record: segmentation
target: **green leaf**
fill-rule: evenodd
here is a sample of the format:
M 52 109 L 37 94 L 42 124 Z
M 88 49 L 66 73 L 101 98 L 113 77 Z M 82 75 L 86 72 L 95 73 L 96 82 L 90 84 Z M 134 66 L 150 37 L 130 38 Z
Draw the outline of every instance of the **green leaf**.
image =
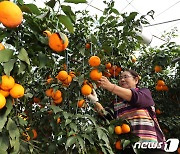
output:
M 69 137 L 68 137 L 65 147 L 66 149 L 76 142 L 77 138 L 76 136 L 71 136 Z
M 66 119 L 65 124 L 65 126 L 71 123 L 73 121 L 70 119 Z
M 53 111 L 55 114 L 62 111 L 63 110 L 59 107 L 54 105 L 52 105 L 50 106 Z
M 7 116 L 8 116 L 12 109 L 12 100 L 10 99 L 5 100 L 7 101 L 6 104 L 6 109 L 4 114 L 0 114 L 0 120 L 1 118 L 0 123 L 0 132 L 2 132 L 2 128 L 3 128 L 7 120 Z M 1 111 L 2 111 L 2 110 L 1 109 Z
M 22 73 L 26 68 L 26 64 L 25 66 L 24 62 L 21 62 L 19 67 L 18 74 L 18 75 Z
M 87 3 L 87 1 L 85 0 L 66 0 L 63 2 L 72 3 L 76 3 L 74 4 L 83 3 Z
M 41 68 L 46 66 L 48 57 L 44 54 L 41 52 L 38 53 L 39 63 L 39 67 Z
M 70 123 L 70 128 L 76 132 L 77 130 L 77 125 L 74 123 Z
M 84 140 L 79 136 L 77 136 L 77 139 L 79 144 L 82 150 L 83 149 L 85 148 Z
M 97 44 L 97 40 L 95 36 L 92 34 L 91 35 L 91 39 L 92 43 Z
M 71 7 L 69 6 L 61 5 L 61 7 L 63 11 L 71 20 L 72 22 L 73 20 L 73 24 L 75 22 L 76 18 L 76 16 L 71 9 Z
M 29 66 L 30 64 L 30 63 L 27 51 L 23 48 L 22 48 L 19 53 L 18 58 L 23 61 L 27 63 Z
M 90 135 L 82 134 L 82 138 L 83 137 L 89 141 L 90 143 L 90 144 L 94 145 L 94 142 L 93 137 L 92 139 Z
M 9 130 L 9 134 L 11 138 L 11 139 L 18 138 L 19 138 L 20 134 L 19 135 L 19 131 L 16 124 L 15 123 L 10 117 L 8 120 L 7 126 L 7 130 Z
M 6 75 L 10 76 L 10 73 L 14 67 L 14 63 L 17 61 L 15 59 L 11 59 L 11 60 L 5 63 L 4 64 L 4 71 Z
M 1 154 L 1 150 L 6 151 L 8 149 L 9 145 L 9 141 L 8 137 L 3 134 L 1 135 L 0 136 L 0 152 Z
M 52 8 L 54 8 L 54 7 L 56 3 L 56 1 L 55 0 L 51 0 L 45 3 L 45 4 Z
M 32 13 L 38 15 L 40 15 L 40 11 L 36 5 L 34 4 L 24 4 L 21 8 L 22 11 L 28 13 Z
M 2 149 L 0 149 L 0 153 L 3 154 L 7 154 L 7 151 L 6 151 Z
M 123 145 L 123 149 L 131 143 L 131 141 L 129 140 L 124 140 Z
M 64 15 L 59 15 L 58 17 L 61 23 L 67 28 L 70 33 L 73 33 L 74 32 L 74 28 L 72 23 L 69 17 Z
M 6 50 L 1 50 L 0 53 L 0 62 L 7 62 L 12 58 L 13 54 L 13 50 L 9 49 L 4 49 Z

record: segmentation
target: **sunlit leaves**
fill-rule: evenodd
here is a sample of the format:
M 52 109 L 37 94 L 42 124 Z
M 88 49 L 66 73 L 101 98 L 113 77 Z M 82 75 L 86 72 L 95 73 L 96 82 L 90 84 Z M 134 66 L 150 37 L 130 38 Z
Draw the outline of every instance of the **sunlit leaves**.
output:
M 14 51 L 10 49 L 7 49 L 0 51 L 0 62 L 7 62 L 12 58 L 13 54 Z
M 68 29 L 69 32 L 73 33 L 74 32 L 74 28 L 72 23 L 69 17 L 64 15 L 59 15 L 58 17 L 61 23 L 65 25 L 64 26 Z

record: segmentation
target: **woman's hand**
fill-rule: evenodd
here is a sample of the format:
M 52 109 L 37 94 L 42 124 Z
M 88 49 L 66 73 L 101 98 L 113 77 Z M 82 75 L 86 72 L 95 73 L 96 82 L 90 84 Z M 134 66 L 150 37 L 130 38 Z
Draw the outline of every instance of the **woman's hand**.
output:
M 104 88 L 102 89 L 107 89 L 108 91 L 112 91 L 112 90 L 114 86 L 114 84 L 113 84 L 104 76 L 102 76 L 100 80 L 98 82 L 100 87 Z

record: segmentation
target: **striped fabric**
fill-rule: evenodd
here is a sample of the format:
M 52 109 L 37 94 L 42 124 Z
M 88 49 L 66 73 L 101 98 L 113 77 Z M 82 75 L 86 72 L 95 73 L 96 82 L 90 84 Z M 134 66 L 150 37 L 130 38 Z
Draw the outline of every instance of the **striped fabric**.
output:
M 140 108 L 134 107 L 128 104 L 128 103 L 124 101 L 114 102 L 114 109 L 116 117 L 116 118 L 127 119 L 131 124 L 132 128 L 132 132 L 141 138 L 142 141 L 149 142 L 156 142 L 158 141 L 157 136 L 157 134 L 155 130 L 154 123 L 154 122 L 149 114 L 148 110 L 144 108 Z

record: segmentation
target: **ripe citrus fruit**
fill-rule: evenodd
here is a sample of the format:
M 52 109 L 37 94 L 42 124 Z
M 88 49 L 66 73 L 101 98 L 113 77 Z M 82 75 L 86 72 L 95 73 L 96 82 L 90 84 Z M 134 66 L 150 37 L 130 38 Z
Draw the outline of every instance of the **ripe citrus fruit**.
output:
M 66 78 L 67 80 L 68 74 L 66 71 L 60 71 L 58 74 L 58 79 L 62 81 L 64 81 Z
M 55 93 L 53 90 L 52 94 L 52 98 L 55 100 L 57 100 L 61 98 L 62 96 L 62 94 L 60 90 L 56 90 Z
M 162 80 L 158 80 L 157 83 L 158 86 L 164 86 L 165 84 L 166 83 Z
M 162 67 L 158 65 L 157 64 L 154 68 L 155 72 L 157 73 L 162 71 Z
M 25 91 L 22 85 L 18 84 L 15 84 L 11 90 L 10 91 L 10 95 L 14 98 L 19 98 L 23 96 L 24 95 L 24 91 Z
M 6 104 L 6 100 L 4 96 L 0 93 L 0 109 L 2 109 Z
M 46 96 L 51 97 L 52 95 L 53 89 L 51 88 L 49 89 L 47 89 L 45 93 L 46 93 Z
M 58 125 L 61 121 L 60 117 L 58 117 L 57 119 L 57 123 Z
M 122 148 L 121 141 L 116 141 L 115 146 L 115 147 L 117 150 L 121 150 Z
M 109 62 L 105 64 L 105 67 L 108 69 L 112 68 L 111 67 L 111 63 Z
M 81 100 L 79 100 L 77 104 L 79 108 L 83 107 L 83 106 L 85 102 L 85 100 L 83 99 Z
M 65 50 L 67 47 L 69 43 L 68 39 L 66 35 L 62 33 L 54 33 L 50 35 L 49 40 L 49 45 L 51 49 L 57 52 L 61 52 Z
M 86 43 L 85 47 L 86 49 L 90 49 L 91 46 L 90 43 Z
M 44 33 L 42 34 L 44 34 L 48 37 L 52 36 L 51 35 L 51 32 L 47 30 L 46 30 L 42 32 Z
M 9 96 L 9 91 L 7 91 L 0 89 L 0 93 L 5 97 Z
M 120 135 L 122 133 L 122 129 L 121 126 L 116 126 L 114 129 L 115 133 L 118 135 Z
M 90 94 L 91 94 L 92 90 L 92 89 L 89 85 L 85 84 L 87 85 L 83 85 L 81 89 L 81 93 L 86 96 Z
M 70 70 L 69 74 L 72 78 L 76 77 L 75 72 L 71 71 Z
M 163 85 L 165 86 L 162 86 L 162 90 L 164 91 L 168 91 L 169 90 L 167 85 Z
M 6 90 L 11 90 L 9 89 L 13 88 L 14 84 L 15 86 L 15 81 L 13 77 L 11 76 L 3 75 L 2 78 L 1 89 Z
M 91 56 L 89 60 L 89 65 L 93 67 L 99 66 L 101 62 L 100 58 L 97 56 Z
M 160 109 L 156 109 L 155 111 L 157 115 L 159 115 L 163 112 L 161 112 Z
M 162 91 L 163 90 L 163 86 L 159 85 L 156 85 L 155 89 L 158 91 Z
M 102 72 L 100 72 L 96 69 L 93 69 L 90 73 L 90 77 L 91 79 L 97 81 L 98 79 L 99 81 L 102 76 Z
M 131 58 L 131 59 L 133 63 L 135 63 L 137 59 L 136 58 L 133 54 Z
M 38 135 L 37 136 L 37 131 L 34 129 L 32 129 L 33 137 L 33 139 L 36 139 Z
M 72 82 L 72 78 L 69 74 L 67 77 L 63 82 L 64 84 L 68 85 Z
M 1 42 L 0 44 L 0 50 L 4 50 L 5 48 L 3 44 Z
M 130 128 L 128 124 L 122 124 L 121 129 L 122 129 L 122 133 L 129 133 L 130 132 Z
M 5 26 L 10 28 L 14 28 L 21 24 L 21 23 L 23 19 L 23 15 L 21 10 L 15 3 L 8 1 L 3 1 L 1 2 L 0 3 L 0 22 Z
M 62 102 L 63 98 L 61 97 L 58 99 L 54 99 L 54 103 L 56 104 L 60 104 Z

